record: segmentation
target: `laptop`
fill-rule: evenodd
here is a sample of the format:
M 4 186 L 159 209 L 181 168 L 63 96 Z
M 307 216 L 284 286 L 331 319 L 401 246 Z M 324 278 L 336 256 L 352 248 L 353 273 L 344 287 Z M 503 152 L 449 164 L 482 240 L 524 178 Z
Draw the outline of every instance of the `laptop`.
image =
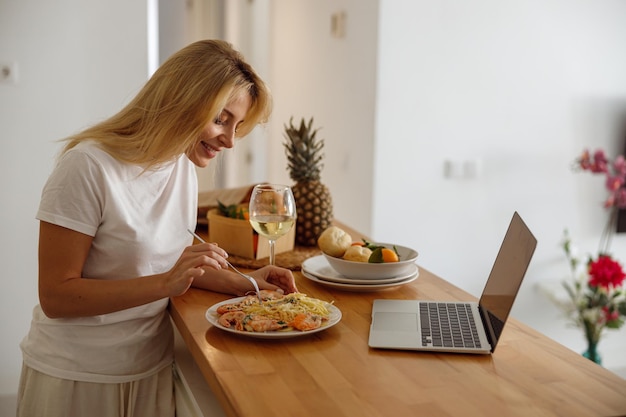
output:
M 444 352 L 487 354 L 494 352 L 536 247 L 537 241 L 517 212 L 515 212 L 506 233 L 479 302 L 375 299 L 373 304 L 369 340 L 369 347 L 376 348 Z

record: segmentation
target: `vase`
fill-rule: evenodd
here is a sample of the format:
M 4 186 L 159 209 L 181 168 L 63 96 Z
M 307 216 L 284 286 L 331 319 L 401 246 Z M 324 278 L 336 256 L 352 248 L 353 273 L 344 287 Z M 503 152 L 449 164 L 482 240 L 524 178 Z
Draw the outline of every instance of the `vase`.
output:
M 588 343 L 587 350 L 583 352 L 583 356 L 597 364 L 601 365 L 602 363 L 601 355 L 598 351 L 598 342 L 596 341 L 588 340 Z

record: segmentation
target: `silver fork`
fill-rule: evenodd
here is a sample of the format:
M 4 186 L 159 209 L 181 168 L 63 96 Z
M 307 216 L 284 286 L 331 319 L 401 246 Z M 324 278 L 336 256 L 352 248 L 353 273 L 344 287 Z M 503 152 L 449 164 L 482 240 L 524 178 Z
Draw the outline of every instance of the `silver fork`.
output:
M 251 282 L 251 283 L 254 287 L 258 298 L 260 303 L 262 304 L 262 299 L 258 285 L 254 279 L 250 276 L 241 272 L 236 268 L 226 259 L 227 264 L 238 274 L 246 279 Z M 207 242 L 190 229 L 187 229 L 188 232 L 202 243 L 206 243 Z

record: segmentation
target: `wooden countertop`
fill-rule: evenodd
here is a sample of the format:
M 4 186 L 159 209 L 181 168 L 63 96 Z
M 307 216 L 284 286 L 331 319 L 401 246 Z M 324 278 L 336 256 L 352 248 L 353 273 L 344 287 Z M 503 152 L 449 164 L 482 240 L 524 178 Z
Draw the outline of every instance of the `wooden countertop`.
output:
M 332 289 L 310 281 L 298 272 L 294 273 L 299 290 L 313 297 L 333 302 L 344 313 L 341 322 L 325 331 L 297 338 L 277 340 L 255 339 L 231 334 L 211 326 L 205 318 L 205 312 L 211 305 L 233 297 L 192 288 L 186 294 L 171 299 L 170 310 L 173 320 L 210 387 L 229 416 L 249 417 L 318 416 L 521 416 L 626 416 L 626 381 L 514 319 L 509 319 L 495 353 L 491 355 L 445 354 L 370 349 L 368 345 L 372 303 L 375 298 L 406 299 L 474 299 L 470 295 L 421 267 L 419 279 L 399 288 L 377 292 L 349 292 Z

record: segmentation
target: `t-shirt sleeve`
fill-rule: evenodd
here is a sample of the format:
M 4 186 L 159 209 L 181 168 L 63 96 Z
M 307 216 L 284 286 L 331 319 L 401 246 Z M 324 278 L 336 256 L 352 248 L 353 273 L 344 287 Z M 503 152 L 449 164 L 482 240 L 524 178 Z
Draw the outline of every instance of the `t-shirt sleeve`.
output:
M 43 221 L 71 229 L 94 237 L 102 218 L 105 194 L 102 170 L 98 163 L 85 153 L 80 151 L 71 150 L 62 157 L 45 184 L 36 218 Z

